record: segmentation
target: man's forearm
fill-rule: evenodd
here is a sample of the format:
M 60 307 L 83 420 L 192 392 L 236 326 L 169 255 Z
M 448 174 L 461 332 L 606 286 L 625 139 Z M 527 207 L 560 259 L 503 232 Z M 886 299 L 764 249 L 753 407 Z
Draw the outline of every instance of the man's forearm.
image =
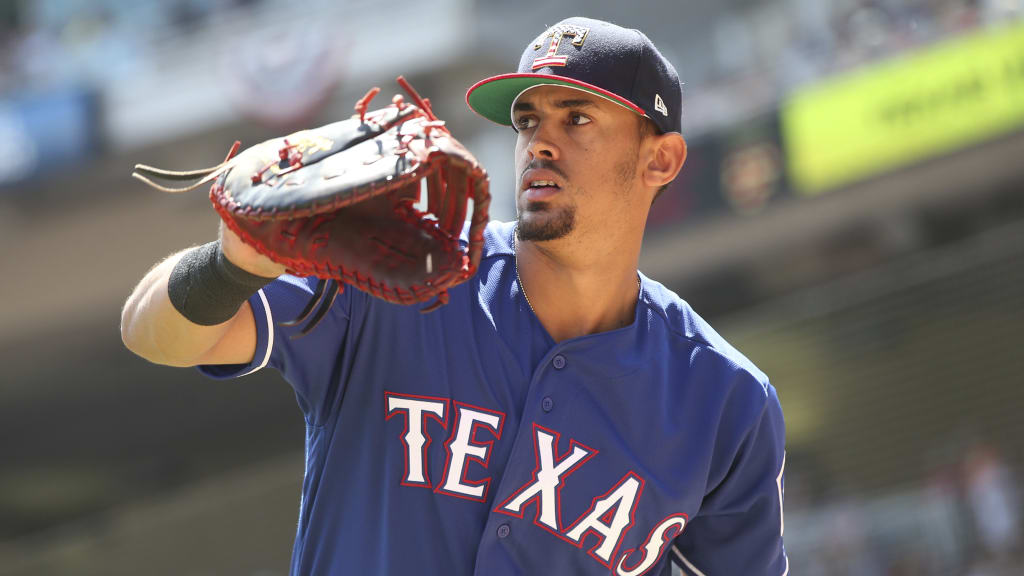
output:
M 186 319 L 172 304 L 168 294 L 168 280 L 178 262 L 188 250 L 184 250 L 171 256 L 150 270 L 128 298 L 121 315 L 121 335 L 126 347 L 134 353 L 154 363 L 172 366 L 191 366 L 201 362 L 204 356 L 222 340 L 238 316 L 216 325 L 203 326 Z

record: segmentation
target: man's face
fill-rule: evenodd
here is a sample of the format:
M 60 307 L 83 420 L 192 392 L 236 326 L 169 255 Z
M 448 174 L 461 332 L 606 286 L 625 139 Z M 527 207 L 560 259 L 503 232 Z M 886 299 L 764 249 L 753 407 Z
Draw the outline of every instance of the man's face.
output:
M 536 241 L 552 240 L 583 234 L 613 232 L 610 228 L 644 221 L 652 199 L 644 197 L 637 167 L 640 138 L 638 117 L 632 112 L 607 100 L 583 91 L 560 86 L 539 86 L 522 94 L 513 106 L 513 120 L 518 133 L 515 154 L 517 185 L 516 199 L 520 239 Z

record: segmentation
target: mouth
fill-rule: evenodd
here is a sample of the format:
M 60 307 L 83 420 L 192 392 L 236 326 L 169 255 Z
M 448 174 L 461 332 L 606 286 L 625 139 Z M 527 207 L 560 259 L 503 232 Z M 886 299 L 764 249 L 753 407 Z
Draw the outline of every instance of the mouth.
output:
M 561 185 L 554 179 L 541 175 L 533 176 L 529 175 L 523 180 L 522 194 L 524 199 L 529 202 L 545 200 L 557 194 L 561 189 Z
M 552 180 L 534 180 L 528 184 L 527 188 L 538 188 L 555 187 L 559 187 L 557 183 Z

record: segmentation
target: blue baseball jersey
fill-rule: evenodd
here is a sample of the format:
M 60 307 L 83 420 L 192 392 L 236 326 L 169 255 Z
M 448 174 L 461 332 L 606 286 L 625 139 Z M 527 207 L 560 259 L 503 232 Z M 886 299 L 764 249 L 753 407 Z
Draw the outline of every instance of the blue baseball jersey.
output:
M 450 291 L 450 302 L 433 313 L 380 301 L 350 287 L 341 294 L 321 324 L 305 337 L 292 340 L 293 330 L 277 323 L 295 318 L 311 296 L 316 280 L 282 276 L 250 299 L 258 331 L 257 351 L 250 365 L 200 367 L 204 373 L 219 378 L 238 376 L 271 365 L 291 384 L 306 422 L 306 465 L 291 571 L 295 575 L 346 574 L 474 574 L 492 576 L 531 574 L 669 574 L 671 561 L 688 574 L 785 575 L 789 568 L 783 545 L 784 422 L 776 392 L 764 374 L 719 336 L 682 299 L 644 276 L 633 323 L 623 328 L 555 343 L 530 309 L 517 281 L 512 243 L 514 224 L 490 223 L 477 276 Z

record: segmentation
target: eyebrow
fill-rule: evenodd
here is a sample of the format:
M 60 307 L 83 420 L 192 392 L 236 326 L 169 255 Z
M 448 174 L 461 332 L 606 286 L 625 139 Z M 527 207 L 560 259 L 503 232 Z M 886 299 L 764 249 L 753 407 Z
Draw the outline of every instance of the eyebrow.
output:
M 597 104 L 593 101 L 588 99 L 568 99 L 556 101 L 553 106 L 558 109 L 585 108 L 596 108 Z M 536 107 L 531 102 L 523 102 L 517 101 L 513 106 L 513 111 L 535 111 Z

